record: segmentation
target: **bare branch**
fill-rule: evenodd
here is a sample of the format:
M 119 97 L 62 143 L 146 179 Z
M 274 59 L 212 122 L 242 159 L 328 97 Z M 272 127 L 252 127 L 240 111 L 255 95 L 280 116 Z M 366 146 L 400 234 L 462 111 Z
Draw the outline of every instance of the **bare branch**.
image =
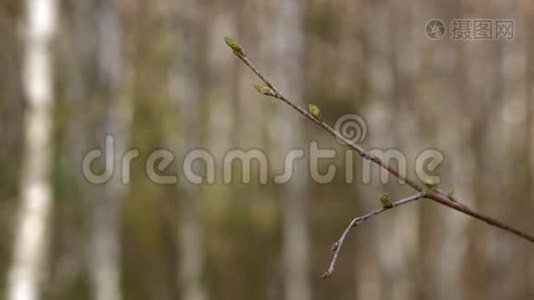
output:
M 232 49 L 234 54 L 254 72 L 263 82 L 269 89 L 268 93 L 266 89 L 262 94 L 273 97 L 282 101 L 294 109 L 300 114 L 321 127 L 327 132 L 339 140 L 348 147 L 360 154 L 362 158 L 369 160 L 387 171 L 394 176 L 400 179 L 418 192 L 424 194 L 424 197 L 455 210 L 485 222 L 492 226 L 499 228 L 513 234 L 526 240 L 534 243 L 534 236 L 503 223 L 493 218 L 474 211 L 458 201 L 451 195 L 435 187 L 430 187 L 422 185 L 402 174 L 395 167 L 384 162 L 379 158 L 371 154 L 365 149 L 347 139 L 329 125 L 302 108 L 286 97 L 254 66 L 246 56 L 241 47 L 237 51 L 229 45 Z
M 414 195 L 399 200 L 391 203 L 393 204 L 387 207 L 383 207 L 370 212 L 362 216 L 354 218 L 337 241 L 333 244 L 332 249 L 334 253 L 330 264 L 328 270 L 323 273 L 321 277 L 324 279 L 332 275 L 338 255 L 343 245 L 347 235 L 353 227 L 356 227 L 369 219 L 395 207 L 400 206 L 425 197 L 425 193 L 421 192 Z

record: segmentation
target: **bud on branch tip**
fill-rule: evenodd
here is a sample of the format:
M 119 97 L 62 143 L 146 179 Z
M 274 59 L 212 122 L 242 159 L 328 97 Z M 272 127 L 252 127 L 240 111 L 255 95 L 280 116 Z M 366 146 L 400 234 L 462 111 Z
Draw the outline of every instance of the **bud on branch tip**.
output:
M 235 40 L 229 37 L 224 37 L 224 40 L 227 46 L 231 48 L 234 52 L 242 56 L 244 56 L 245 55 L 243 50 L 239 43 Z

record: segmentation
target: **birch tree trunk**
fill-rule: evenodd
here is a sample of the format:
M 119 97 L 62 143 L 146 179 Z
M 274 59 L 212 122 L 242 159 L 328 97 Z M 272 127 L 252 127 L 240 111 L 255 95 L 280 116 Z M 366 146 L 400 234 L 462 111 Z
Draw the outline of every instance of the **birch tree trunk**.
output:
M 51 166 L 51 147 L 53 96 L 52 87 L 53 83 L 52 56 L 50 44 L 54 35 L 55 25 L 56 4 L 54 0 L 26 0 L 27 14 L 26 49 L 24 61 L 23 83 L 27 99 L 27 109 L 25 117 L 25 144 L 21 185 L 21 204 L 16 227 L 13 255 L 13 263 L 9 272 L 7 295 L 9 299 L 19 299 L 30 300 L 39 298 L 39 282 L 43 277 L 48 235 L 47 229 L 49 215 L 52 203 L 52 189 L 50 180 Z
M 91 250 L 91 262 L 90 266 L 91 278 L 95 299 L 102 300 L 112 300 L 121 299 L 120 282 L 120 218 L 122 201 L 127 191 L 126 186 L 121 183 L 120 164 L 122 156 L 125 152 L 131 120 L 131 103 L 122 90 L 124 75 L 122 56 L 122 33 L 118 13 L 113 0 L 102 0 L 97 10 L 99 40 L 98 45 L 98 76 L 97 80 L 99 100 L 107 104 L 105 113 L 102 117 L 103 125 L 98 135 L 103 141 L 108 133 L 113 135 L 114 175 L 101 190 L 95 190 L 95 203 L 92 228 L 93 232 Z
M 409 162 L 408 175 L 413 177 L 414 163 L 415 159 L 410 159 L 418 154 L 425 147 L 414 133 L 420 128 L 417 116 L 426 113 L 417 105 L 418 95 L 417 90 L 421 64 L 421 41 L 423 37 L 420 28 L 424 21 L 420 21 L 421 1 L 411 1 L 409 5 L 393 1 L 388 4 L 391 21 L 390 27 L 392 46 L 391 60 L 392 64 L 393 89 L 392 100 L 388 106 L 393 119 L 389 125 L 396 130 L 385 128 L 385 130 L 394 132 L 392 138 L 386 141 L 387 148 L 399 147 Z M 389 292 L 385 298 L 396 299 L 412 299 L 416 297 L 418 286 L 416 282 L 419 270 L 420 218 L 420 205 L 416 205 L 394 212 L 390 218 L 391 222 L 388 227 L 388 222 L 377 222 L 377 227 L 381 230 L 377 238 L 380 242 L 380 264 L 383 271 L 383 280 L 384 290 Z M 403 189 L 397 186 L 395 180 L 391 179 L 391 183 L 395 185 L 394 191 L 402 191 Z
M 527 134 L 528 104 L 524 101 L 528 96 L 524 87 L 527 81 L 528 51 L 528 29 L 518 35 L 523 37 L 512 42 L 500 41 L 489 47 L 484 47 L 488 52 L 488 59 L 480 55 L 482 51 L 475 51 L 476 57 L 481 59 L 481 70 L 474 73 L 482 79 L 478 86 L 485 84 L 490 95 L 482 94 L 476 98 L 486 100 L 483 104 L 485 119 L 483 123 L 477 125 L 484 128 L 484 139 L 475 149 L 476 158 L 483 161 L 476 166 L 475 174 L 484 174 L 484 180 L 477 188 L 477 206 L 481 211 L 485 211 L 502 220 L 513 220 L 520 227 L 523 215 L 529 219 L 531 214 L 527 213 L 530 182 L 529 178 L 528 157 L 532 154 L 529 150 L 529 139 L 518 139 L 517 135 Z M 521 262 L 523 254 L 521 245 L 515 244 L 513 237 L 486 228 L 478 245 L 480 263 L 475 258 L 469 259 L 470 263 L 483 265 L 483 268 L 473 268 L 473 273 L 478 275 L 478 280 L 472 280 L 472 290 L 485 289 L 486 293 L 478 293 L 481 299 L 525 299 L 523 278 L 528 274 L 526 260 Z M 497 16 L 513 15 L 517 4 L 510 2 L 493 2 L 480 6 Z M 514 109 L 517 122 L 510 122 L 502 113 Z M 493 164 L 496 157 L 504 157 L 498 170 Z M 519 178 L 515 181 L 502 181 L 502 178 Z M 525 21 L 516 16 L 515 23 L 520 24 Z M 509 199 L 514 199 L 514 205 L 510 205 Z M 478 74 L 488 74 L 486 79 Z M 494 270 L 499 270 L 498 274 L 492 274 Z M 516 34 L 521 31 L 516 29 Z M 505 281 L 506 287 L 502 286 Z
M 309 264 L 308 201 L 306 169 L 296 160 L 294 167 L 294 176 L 288 184 L 282 196 L 284 215 L 284 229 L 283 250 L 285 270 L 285 299 L 300 300 L 311 299 L 309 280 Z M 273 77 L 283 93 L 287 93 L 290 98 L 295 100 L 298 105 L 302 105 L 303 87 L 303 48 L 304 38 L 302 25 L 303 21 L 304 3 L 300 0 L 282 0 L 277 2 L 276 11 L 274 15 L 274 33 L 272 37 L 274 45 L 274 61 L 276 65 Z M 304 133 L 301 120 L 294 117 L 294 113 L 285 107 L 281 107 L 281 111 L 278 112 L 272 130 L 274 135 L 281 139 L 281 149 L 288 150 L 293 146 L 302 145 Z
M 390 5 L 388 1 L 373 1 L 368 5 L 367 42 L 367 69 L 371 103 L 362 114 L 368 123 L 368 128 L 372 129 L 372 134 L 364 141 L 377 148 L 388 148 L 388 141 L 393 141 L 394 135 L 391 129 L 394 115 L 393 105 L 387 101 L 393 98 L 393 74 L 391 32 L 391 16 L 389 10 Z M 357 246 L 363 248 L 361 257 L 358 258 L 356 278 L 361 282 L 357 287 L 356 294 L 356 299 L 391 299 L 391 290 L 384 283 L 392 276 L 390 264 L 399 261 L 399 253 L 388 243 L 389 239 L 393 237 L 393 233 L 386 229 L 394 227 L 391 217 L 381 219 L 374 227 L 372 233 L 364 235 L 367 243 L 374 242 L 373 246 L 368 248 Z M 362 204 L 366 211 L 377 205 L 371 199 L 376 199 L 382 191 L 375 168 L 371 177 L 373 184 L 366 186 L 359 191 L 360 194 L 358 198 L 364 200 Z M 404 295 L 400 295 L 400 299 L 404 299 Z
M 200 104 L 200 75 L 198 54 L 200 50 L 199 43 L 200 14 L 198 2 L 194 0 L 183 0 L 177 6 L 177 17 L 180 21 L 177 30 L 179 49 L 175 73 L 176 93 L 175 98 L 179 115 L 179 124 L 178 151 L 181 157 L 186 154 L 187 150 L 198 146 L 200 129 L 200 118 L 198 117 Z M 179 227 L 180 255 L 180 263 L 179 267 L 180 273 L 179 285 L 181 289 L 182 298 L 186 300 L 201 300 L 206 298 L 206 292 L 201 280 L 204 257 L 202 240 L 203 236 L 200 212 L 200 200 L 198 187 L 184 180 L 179 181 L 181 208 L 181 215 Z
M 526 19 L 527 35 L 527 39 L 525 47 L 527 54 L 527 65 L 525 77 L 526 77 L 526 100 L 526 133 L 525 140 L 529 141 L 525 150 L 528 155 L 529 165 L 527 173 L 526 184 L 528 199 L 527 206 L 532 212 L 534 209 L 534 139 L 534 3 L 525 1 L 523 9 L 526 12 L 524 18 Z M 526 264 L 527 272 L 527 277 L 524 281 L 526 282 L 526 298 L 534 298 L 534 290 L 531 286 L 529 289 L 529 283 L 534 281 L 534 257 L 528 255 Z M 525 251 L 526 255 L 531 252 L 528 248 Z

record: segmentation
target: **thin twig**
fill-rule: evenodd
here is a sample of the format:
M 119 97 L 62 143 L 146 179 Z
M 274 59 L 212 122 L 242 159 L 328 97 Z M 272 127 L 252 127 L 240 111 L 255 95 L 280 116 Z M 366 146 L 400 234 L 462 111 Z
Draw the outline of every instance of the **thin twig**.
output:
M 372 155 L 362 147 L 354 143 L 347 139 L 342 135 L 320 119 L 314 117 L 305 110 L 297 105 L 288 98 L 281 94 L 278 90 L 250 61 L 243 53 L 233 51 L 234 54 L 242 61 L 266 84 L 271 88 L 274 93 L 271 96 L 280 100 L 287 104 L 302 115 L 323 128 L 326 131 L 340 140 L 344 144 L 353 150 L 359 153 L 361 157 L 371 161 L 387 171 L 394 176 L 400 179 L 418 192 L 424 192 L 428 195 L 426 197 L 436 202 L 485 222 L 491 225 L 502 229 L 534 243 L 534 236 L 519 230 L 490 217 L 474 211 L 456 200 L 435 190 L 426 188 L 415 181 L 400 173 L 395 167 L 384 162 L 376 156 Z
M 512 227 L 493 218 L 482 214 L 475 211 L 462 204 L 453 197 L 435 187 L 428 186 L 424 186 L 409 178 L 405 175 L 400 173 L 397 168 L 384 162 L 378 157 L 371 154 L 365 149 L 346 138 L 330 126 L 318 118 L 315 117 L 286 97 L 254 66 L 246 56 L 243 50 L 235 41 L 231 40 L 231 44 L 227 43 L 232 49 L 234 54 L 254 72 L 270 89 L 263 94 L 273 97 L 282 101 L 294 109 L 303 116 L 321 127 L 330 134 L 335 137 L 348 147 L 357 152 L 364 159 L 366 159 L 376 164 L 411 187 L 419 193 L 424 193 L 424 197 L 455 210 L 485 222 L 492 226 L 499 228 L 524 239 L 530 242 L 534 243 L 534 236 L 520 230 Z
M 393 166 L 390 166 L 383 162 L 377 157 L 370 154 L 362 147 L 347 139 L 328 124 L 319 119 L 314 117 L 307 111 L 297 105 L 292 101 L 286 97 L 269 81 L 265 77 L 250 61 L 247 57 L 240 53 L 234 51 L 234 54 L 241 60 L 266 84 L 271 88 L 274 93 L 272 97 L 276 98 L 284 102 L 304 116 L 323 128 L 329 133 L 340 140 L 344 144 L 357 152 L 364 158 L 374 162 L 389 172 L 396 177 L 400 179 L 416 190 L 420 192 L 424 191 L 423 186 L 408 178 L 404 175 L 399 173 Z
M 323 279 L 331 276 L 334 271 L 336 261 L 339 253 L 341 249 L 348 234 L 352 228 L 357 226 L 363 223 L 369 219 L 395 207 L 400 206 L 425 197 L 425 193 L 421 192 L 416 194 L 399 200 L 391 203 L 392 205 L 388 207 L 383 207 L 370 212 L 362 216 L 354 218 L 348 226 L 344 231 L 338 240 L 333 244 L 332 249 L 334 253 L 331 260 L 328 270 L 323 273 L 321 277 Z

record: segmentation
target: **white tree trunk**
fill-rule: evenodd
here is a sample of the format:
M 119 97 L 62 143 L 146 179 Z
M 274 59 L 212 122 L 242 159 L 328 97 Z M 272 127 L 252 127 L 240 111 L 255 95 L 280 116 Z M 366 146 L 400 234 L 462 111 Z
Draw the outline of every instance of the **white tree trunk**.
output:
M 368 46 L 367 70 L 369 78 L 369 86 L 371 97 L 370 104 L 362 114 L 368 123 L 368 127 L 373 130 L 366 141 L 375 148 L 388 148 L 392 143 L 394 136 L 391 125 L 394 118 L 394 111 L 392 101 L 394 94 L 394 78 L 392 60 L 393 47 L 391 29 L 391 15 L 389 11 L 390 5 L 387 1 L 374 1 L 369 4 L 369 8 L 367 30 Z M 356 271 L 356 278 L 360 281 L 356 293 L 356 299 L 390 299 L 391 289 L 383 283 L 394 275 L 392 265 L 402 260 L 402 253 L 397 254 L 396 248 L 403 245 L 390 229 L 395 225 L 397 216 L 383 217 L 377 222 L 372 232 L 365 235 L 365 238 L 376 241 L 371 249 L 362 249 L 363 255 L 358 259 Z M 383 187 L 379 182 L 377 169 L 375 167 L 372 179 L 373 185 L 362 186 L 358 198 L 367 200 L 362 204 L 368 211 L 377 205 L 371 199 L 376 199 L 383 191 Z M 405 299 L 405 293 L 401 292 L 398 299 Z M 391 242 L 395 242 L 395 247 L 391 246 Z M 407 210 L 411 208 L 402 208 Z
M 201 28 L 201 16 L 199 5 L 196 0 L 179 0 L 177 4 L 177 18 L 180 23 L 176 33 L 178 37 L 177 41 L 180 51 L 177 55 L 177 63 L 174 75 L 175 95 L 174 95 L 179 113 L 178 129 L 179 135 L 176 140 L 178 144 L 178 151 L 180 155 L 185 155 L 188 150 L 198 146 L 200 141 L 199 135 L 200 131 L 200 120 L 197 116 L 200 112 L 200 75 L 198 54 L 200 50 L 199 43 L 199 28 Z M 180 262 L 179 266 L 180 274 L 178 285 L 181 289 L 181 295 L 183 300 L 201 300 L 206 298 L 206 291 L 202 281 L 202 270 L 204 262 L 203 237 L 200 209 L 199 187 L 184 180 L 179 181 L 181 208 L 181 215 L 179 227 L 180 255 Z
M 97 11 L 99 24 L 98 33 L 99 37 L 98 46 L 98 88 L 99 100 L 103 103 L 109 103 L 105 115 L 101 116 L 104 125 L 98 135 L 103 141 L 108 133 L 114 137 L 114 146 L 113 150 L 115 174 L 105 186 L 95 187 L 93 191 L 96 196 L 93 200 L 95 204 L 92 225 L 91 263 L 90 267 L 94 298 L 98 300 L 114 300 L 121 299 L 120 280 L 120 218 L 123 199 L 127 191 L 126 186 L 121 183 L 121 159 L 126 150 L 131 118 L 132 105 L 130 100 L 123 90 L 125 75 L 122 57 L 122 33 L 117 9 L 112 0 L 105 0 L 100 3 Z
M 52 58 L 50 43 L 54 35 L 56 6 L 55 0 L 26 0 L 27 14 L 26 48 L 23 78 L 24 88 L 27 98 L 27 109 L 25 117 L 25 144 L 21 185 L 21 205 L 18 217 L 14 241 L 13 263 L 9 272 L 7 291 L 7 298 L 12 299 L 30 300 L 39 298 L 39 282 L 43 277 L 46 254 L 48 217 L 50 212 L 52 201 L 52 190 L 50 181 L 51 159 L 51 138 L 53 99 L 52 84 Z
M 307 173 L 302 160 L 295 162 L 295 174 L 289 183 L 282 197 L 284 213 L 284 236 L 283 245 L 285 284 L 285 299 L 303 300 L 312 298 L 309 281 L 309 251 L 308 210 Z M 271 37 L 274 45 L 274 81 L 281 91 L 300 105 L 302 104 L 303 88 L 303 49 L 304 38 L 302 26 L 303 20 L 303 1 L 297 0 L 284 0 L 276 2 L 273 20 L 275 30 Z M 294 112 L 281 105 L 271 129 L 272 136 L 281 140 L 280 150 L 287 151 L 292 147 L 302 146 L 304 131 L 302 127 L 302 121 L 295 117 Z
M 527 176 L 527 191 L 529 199 L 527 203 L 531 209 L 534 209 L 534 18 L 529 17 L 527 22 L 528 26 L 526 48 L 527 56 L 526 81 L 526 108 L 527 112 L 526 119 L 526 140 L 530 141 L 526 148 L 526 153 L 529 153 L 529 163 L 530 167 Z M 528 287 L 530 282 L 534 282 L 534 256 L 528 256 L 526 265 L 528 277 L 524 280 L 527 284 L 527 298 L 534 298 L 534 289 Z M 529 1 L 524 9 L 529 13 L 526 15 L 534 15 L 534 4 Z M 530 253 L 528 246 L 525 252 Z

